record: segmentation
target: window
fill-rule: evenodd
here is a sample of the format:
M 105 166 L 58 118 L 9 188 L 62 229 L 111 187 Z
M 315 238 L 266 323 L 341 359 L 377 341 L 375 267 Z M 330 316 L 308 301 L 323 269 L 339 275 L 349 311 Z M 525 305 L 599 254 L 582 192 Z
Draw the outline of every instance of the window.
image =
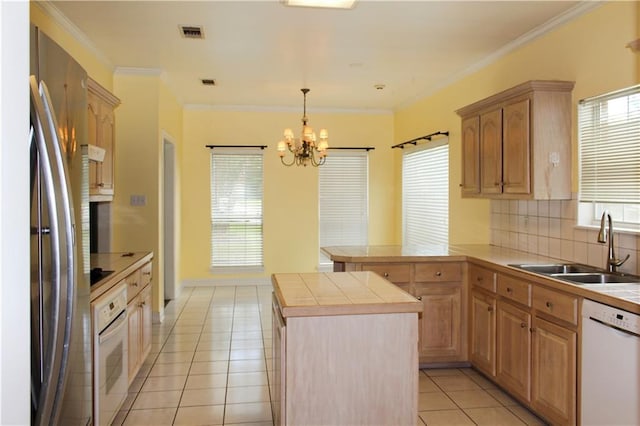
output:
M 319 167 L 319 239 L 320 247 L 340 245 L 367 245 L 368 241 L 368 157 L 367 152 L 358 151 L 344 152 L 332 151 L 326 160 L 325 164 Z M 321 266 L 331 265 L 331 260 L 321 252 L 319 262 Z
M 403 246 L 417 246 L 427 244 L 448 244 L 449 159 L 448 138 L 444 141 L 431 142 L 419 148 L 405 151 L 403 155 L 402 172 L 403 223 Z
M 640 230 L 640 85 L 612 93 L 580 101 L 578 115 L 580 168 L 579 213 L 579 225 L 598 225 L 603 211 L 608 209 L 620 229 Z
M 217 148 L 211 151 L 211 270 L 239 269 L 246 270 L 262 269 L 263 264 L 263 157 L 262 150 L 246 149 L 223 149 Z

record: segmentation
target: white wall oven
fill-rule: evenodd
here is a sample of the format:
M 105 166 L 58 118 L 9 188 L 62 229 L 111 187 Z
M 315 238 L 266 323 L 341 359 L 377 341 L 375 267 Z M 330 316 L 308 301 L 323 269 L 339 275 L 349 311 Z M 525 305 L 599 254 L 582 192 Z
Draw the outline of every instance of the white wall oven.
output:
M 94 378 L 94 426 L 110 425 L 128 394 L 128 372 L 127 301 L 126 286 L 124 282 L 117 285 L 104 295 L 100 296 L 93 305 L 93 326 Z

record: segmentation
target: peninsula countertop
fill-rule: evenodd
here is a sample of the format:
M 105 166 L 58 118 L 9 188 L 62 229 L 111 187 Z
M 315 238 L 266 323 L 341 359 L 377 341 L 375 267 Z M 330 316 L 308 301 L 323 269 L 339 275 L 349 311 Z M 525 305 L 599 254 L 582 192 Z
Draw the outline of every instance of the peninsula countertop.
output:
M 406 247 L 399 245 L 377 246 L 345 246 L 323 247 L 322 251 L 326 253 L 332 261 L 346 263 L 404 263 L 421 262 L 472 261 L 476 263 L 484 263 L 489 267 L 496 267 L 511 274 L 527 279 L 544 280 L 545 284 L 553 288 L 640 314 L 640 284 L 634 283 L 613 285 L 609 284 L 577 285 L 555 278 L 521 270 L 509 265 L 520 264 L 534 264 L 567 263 L 566 260 L 543 256 L 490 245 L 431 245 L 419 247 Z
M 91 268 L 100 268 L 106 271 L 114 271 L 101 280 L 91 286 L 91 299 L 92 301 L 107 291 L 123 279 L 148 262 L 152 260 L 153 256 L 153 252 L 123 252 L 119 253 L 92 253 L 90 261 Z
M 272 281 L 276 298 L 279 304 L 283 317 L 347 315 L 397 313 L 416 313 L 422 311 L 422 303 L 390 282 L 372 272 L 364 271 L 362 272 L 298 273 L 280 273 L 272 275 Z

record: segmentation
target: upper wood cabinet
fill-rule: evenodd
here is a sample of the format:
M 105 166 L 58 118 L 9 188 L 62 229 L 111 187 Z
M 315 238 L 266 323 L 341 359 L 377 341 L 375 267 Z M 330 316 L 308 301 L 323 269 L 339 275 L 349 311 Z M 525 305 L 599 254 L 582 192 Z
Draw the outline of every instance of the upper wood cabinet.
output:
M 114 110 L 120 104 L 120 100 L 92 79 L 88 77 L 87 81 L 88 97 L 88 143 L 99 147 L 105 150 L 103 162 L 89 161 L 89 189 L 90 201 L 112 201 L 114 193 L 114 162 L 115 140 L 115 119 Z
M 547 81 L 535 80 L 524 83 L 455 111 L 462 117 L 462 180 L 460 184 L 463 197 L 507 198 L 512 199 L 571 199 L 571 93 L 575 83 L 564 81 Z

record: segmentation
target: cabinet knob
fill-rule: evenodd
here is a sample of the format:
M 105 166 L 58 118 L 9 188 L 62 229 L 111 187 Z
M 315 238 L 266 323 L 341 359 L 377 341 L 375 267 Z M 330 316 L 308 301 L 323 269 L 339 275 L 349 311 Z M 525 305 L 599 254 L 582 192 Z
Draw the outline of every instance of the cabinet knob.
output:
M 387 272 L 386 272 L 382 275 L 386 278 L 390 277 L 389 276 L 389 273 Z
M 493 312 L 493 308 L 494 307 L 490 306 L 487 308 L 488 312 Z
M 506 288 L 508 289 L 506 289 L 508 293 L 512 293 L 513 292 L 512 288 L 508 287 Z
M 97 186 L 100 187 L 104 187 L 104 183 L 98 183 Z
M 459 187 L 463 187 L 463 184 L 461 183 L 460 182 Z
M 416 299 L 421 301 L 422 300 L 422 296 L 416 296 Z
M 527 324 L 523 322 L 522 324 L 521 322 L 521 328 L 526 328 L 527 326 Z
M 553 307 L 553 304 L 549 301 L 546 302 L 546 307 L 550 309 Z
M 131 285 L 135 287 L 139 286 L 138 285 L 138 283 L 136 282 L 131 282 Z
M 439 271 L 438 271 L 434 274 L 438 277 L 439 277 L 443 274 Z

